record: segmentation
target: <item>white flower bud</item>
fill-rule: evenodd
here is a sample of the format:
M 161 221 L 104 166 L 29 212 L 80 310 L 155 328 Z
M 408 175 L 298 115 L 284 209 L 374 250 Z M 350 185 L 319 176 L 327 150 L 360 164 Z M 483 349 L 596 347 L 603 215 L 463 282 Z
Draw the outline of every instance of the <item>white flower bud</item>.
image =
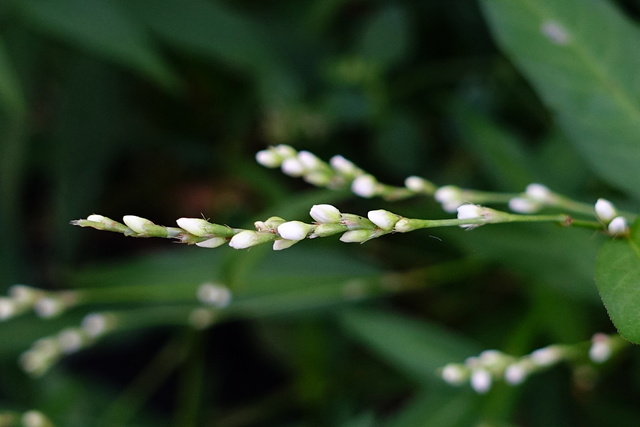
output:
M 441 376 L 444 381 L 450 384 L 455 385 L 459 385 L 463 383 L 466 379 L 468 375 L 467 369 L 465 367 L 458 364 L 448 364 L 441 370 Z
M 203 227 L 203 223 L 207 223 L 207 221 L 203 219 L 199 218 L 180 218 L 176 220 L 177 225 L 191 234 L 201 237 L 207 234 Z
M 83 330 L 88 336 L 92 338 L 96 338 L 106 333 L 108 329 L 112 327 L 113 322 L 107 315 L 100 313 L 92 313 L 87 315 L 82 319 L 81 326 Z
M 536 183 L 532 183 L 527 186 L 525 192 L 527 196 L 533 200 L 544 204 L 552 202 L 554 198 L 553 194 L 548 187 L 541 184 Z
M 381 229 L 388 231 L 392 230 L 394 226 L 401 217 L 388 211 L 380 209 L 381 210 L 377 210 L 369 211 L 367 215 L 368 219 Z
M 416 193 L 431 192 L 433 188 L 433 184 L 423 178 L 416 176 L 410 176 L 405 179 L 404 183 L 406 188 Z
M 283 161 L 281 166 L 282 172 L 290 176 L 295 177 L 299 177 L 303 175 L 306 170 L 303 164 L 296 158 L 288 158 Z
M 22 415 L 21 419 L 23 427 L 49 427 L 53 424 L 40 412 L 35 410 L 29 410 Z
M 549 346 L 533 351 L 530 356 L 533 363 L 538 366 L 543 367 L 549 366 L 559 361 L 562 357 L 562 352 L 560 348 L 556 346 Z
M 127 215 L 123 217 L 123 222 L 132 230 L 137 233 L 142 234 L 146 233 L 148 226 L 156 226 L 153 222 L 147 219 L 132 215 Z
M 612 351 L 610 338 L 606 335 L 601 333 L 596 333 L 592 338 L 592 344 L 589 351 L 589 358 L 595 363 L 604 363 L 611 357 Z
M 447 204 L 457 202 L 461 202 L 462 196 L 462 191 L 459 187 L 451 185 L 446 185 L 448 186 L 439 187 L 434 194 L 434 199 L 440 203 Z
M 626 219 L 620 216 L 618 216 L 611 220 L 607 228 L 610 235 L 615 236 L 621 236 L 629 234 L 629 228 Z
M 351 230 L 343 233 L 339 240 L 346 243 L 361 243 L 365 242 L 373 237 L 374 232 L 370 230 Z
M 595 204 L 595 212 L 598 219 L 603 222 L 607 224 L 615 218 L 618 214 L 616 209 L 613 204 L 609 201 L 600 197 Z
M 331 205 L 327 204 L 322 204 L 318 205 L 313 205 L 310 211 L 310 216 L 317 222 L 322 224 L 329 223 L 336 223 L 340 221 L 342 217 L 340 211 L 335 207 Z
M 282 250 L 289 248 L 295 244 L 299 242 L 299 240 L 278 239 L 273 242 L 273 250 L 277 251 Z
M 60 332 L 57 337 L 58 344 L 60 349 L 63 353 L 68 354 L 74 353 L 79 350 L 83 346 L 84 338 L 81 333 L 82 331 L 78 329 L 74 328 L 69 328 Z
M 472 204 L 465 204 L 457 208 L 457 213 L 458 211 L 457 218 L 460 219 L 474 219 L 483 217 L 483 212 L 482 207 Z M 478 226 L 480 224 L 464 224 L 459 226 L 462 228 L 473 228 Z
M 9 294 L 14 302 L 21 306 L 30 305 L 34 303 L 41 293 L 41 291 L 35 289 L 29 286 L 23 285 L 12 285 L 9 290 Z
M 223 286 L 211 283 L 205 283 L 200 286 L 197 291 L 197 297 L 200 302 L 220 308 L 228 306 L 231 301 L 232 295 L 228 288 Z
M 294 157 L 297 155 L 297 151 L 292 147 L 288 145 L 282 144 L 281 144 L 271 148 L 282 158 L 285 159 Z
M 504 354 L 497 350 L 493 349 L 488 349 L 490 350 L 485 350 L 480 353 L 478 357 L 480 363 L 484 366 L 489 366 L 493 365 L 498 364 L 505 358 Z
M 101 215 L 96 214 L 92 214 L 85 218 L 89 221 L 95 222 L 102 223 L 106 221 L 109 221 L 109 218 L 107 218 Z
M 16 302 L 9 298 L 1 297 L 0 300 L 0 321 L 10 318 L 16 314 L 18 308 Z
M 527 371 L 524 365 L 520 363 L 515 363 L 508 366 L 505 370 L 504 374 L 504 378 L 507 383 L 511 385 L 516 385 L 520 384 L 525 380 L 527 375 Z
M 249 230 L 245 230 L 238 233 L 232 237 L 229 243 L 229 246 L 235 249 L 245 249 L 254 246 L 263 242 L 260 238 L 260 236 L 257 232 Z
M 378 194 L 379 190 L 379 184 L 375 177 L 368 175 L 362 175 L 356 178 L 352 183 L 351 188 L 352 192 L 361 197 L 370 198 Z
M 205 220 L 201 218 L 180 218 L 176 221 L 179 227 L 196 236 L 202 237 L 215 232 L 216 225 L 212 224 Z
M 303 150 L 303 151 L 298 152 L 297 157 L 298 161 L 303 165 L 306 170 L 314 170 L 322 168 L 324 164 L 321 159 L 320 159 L 314 154 L 308 151 Z
M 273 150 L 268 149 L 266 150 L 261 150 L 256 153 L 256 161 L 263 166 L 270 168 L 275 168 L 280 166 L 282 162 L 282 158 Z
M 477 369 L 472 372 L 471 376 L 470 381 L 471 386 L 477 393 L 482 394 L 486 393 L 491 387 L 492 383 L 492 379 L 491 375 L 487 370 L 483 369 Z
M 279 235 L 283 238 L 289 240 L 295 240 L 295 241 L 304 239 L 307 235 L 314 227 L 310 225 L 299 221 L 290 221 L 282 224 L 278 226 L 277 230 Z
M 524 214 L 528 214 L 535 213 L 539 211 L 541 207 L 540 203 L 531 199 L 522 197 L 516 197 L 509 200 L 508 206 L 512 211 Z
M 53 317 L 61 313 L 64 309 L 64 304 L 59 299 L 55 298 L 48 297 L 44 297 L 39 299 L 34 306 L 34 310 L 39 317 L 44 318 L 48 318 Z
M 336 155 L 331 158 L 329 163 L 334 170 L 339 173 L 343 175 L 350 176 L 356 175 L 360 171 L 358 167 L 353 163 L 340 155 Z
M 219 237 L 215 237 L 199 242 L 195 242 L 196 246 L 206 248 L 215 248 L 223 245 L 228 241 L 224 238 Z

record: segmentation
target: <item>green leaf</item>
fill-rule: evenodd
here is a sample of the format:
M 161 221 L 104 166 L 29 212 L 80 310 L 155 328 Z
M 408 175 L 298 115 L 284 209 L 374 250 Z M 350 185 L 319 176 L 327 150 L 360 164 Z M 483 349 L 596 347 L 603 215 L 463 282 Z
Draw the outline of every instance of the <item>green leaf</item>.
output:
M 456 130 L 458 131 L 462 140 L 469 148 L 497 187 L 509 191 L 521 191 L 530 183 L 537 181 L 531 167 L 528 153 L 522 142 L 517 136 L 498 126 L 488 117 L 466 102 L 459 101 L 452 104 L 451 111 Z
M 472 355 L 479 353 L 480 349 L 472 343 L 438 326 L 377 310 L 354 310 L 346 310 L 340 314 L 339 318 L 344 328 L 353 336 L 365 344 L 410 378 L 427 383 L 432 382 L 438 377 L 438 369 L 451 362 L 459 362 Z
M 151 31 L 169 44 L 179 49 L 202 57 L 217 64 L 222 64 L 251 76 L 257 76 L 263 96 L 270 100 L 295 96 L 298 89 L 295 79 L 281 67 L 272 48 L 256 22 L 218 3 L 200 0 L 163 1 L 148 0 L 135 0 L 129 4 L 138 12 L 140 19 L 144 21 Z
M 179 83 L 152 45 L 141 25 L 136 22 L 115 2 L 106 0 L 25 0 L 16 3 L 23 17 L 35 27 L 43 32 L 107 58 L 137 71 L 150 78 L 166 88 L 174 89 Z
M 632 227 L 630 236 L 626 238 L 614 238 L 602 245 L 598 254 L 596 265 L 596 282 L 603 302 L 613 323 L 622 337 L 634 343 L 640 343 L 640 220 L 636 220 Z
M 640 139 L 640 79 L 636 78 L 640 63 L 640 35 L 636 27 L 604 0 L 484 0 L 482 4 L 488 21 L 499 44 L 525 75 L 545 102 L 556 114 L 560 126 L 590 164 L 605 180 L 640 196 Z
M 384 68 L 392 65 L 403 57 L 407 52 L 409 35 L 406 15 L 402 9 L 397 6 L 388 6 L 375 13 L 367 23 L 361 35 L 360 46 L 360 51 L 363 57 Z
M 5 47 L 4 41 L 0 38 L 0 103 L 11 116 L 21 116 L 25 113 L 26 103 L 17 76 Z
M 419 426 L 442 427 L 465 426 L 473 425 L 480 415 L 478 395 L 467 388 L 459 389 L 446 384 L 424 390 L 403 407 L 384 427 L 410 427 Z

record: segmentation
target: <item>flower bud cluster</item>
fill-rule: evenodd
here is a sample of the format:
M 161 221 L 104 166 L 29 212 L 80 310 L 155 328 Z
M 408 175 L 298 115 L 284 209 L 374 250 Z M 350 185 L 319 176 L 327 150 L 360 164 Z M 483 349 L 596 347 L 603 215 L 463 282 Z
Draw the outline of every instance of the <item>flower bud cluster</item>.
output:
M 618 211 L 612 203 L 606 199 L 600 198 L 595 204 L 595 213 L 596 217 L 603 225 L 607 227 L 607 232 L 613 236 L 625 236 L 629 234 L 629 226 L 625 218 L 619 215 Z
M 380 196 L 390 199 L 397 199 L 419 194 L 433 194 L 435 187 L 432 183 L 423 178 L 413 176 L 406 178 L 404 187 L 398 187 L 382 184 L 372 175 L 367 173 L 341 155 L 333 156 L 326 164 L 315 155 L 307 151 L 298 151 L 287 145 L 276 145 L 260 151 L 256 155 L 256 159 L 261 165 L 271 168 L 280 167 L 283 173 L 295 177 L 301 177 L 313 185 L 331 188 L 342 188 L 348 186 L 354 194 L 366 198 Z
M 529 214 L 539 212 L 544 206 L 553 205 L 558 200 L 558 196 L 547 187 L 538 183 L 532 183 L 527 186 L 524 193 L 517 197 L 512 198 L 509 202 L 509 207 L 512 211 L 524 214 Z
M 24 313 L 32 309 L 39 317 L 48 318 L 56 316 L 60 314 L 75 303 L 75 294 L 69 291 L 63 292 L 49 292 L 24 285 L 14 285 L 9 290 L 7 297 L 0 297 L 0 321 L 6 320 Z
M 39 376 L 43 374 L 60 359 L 64 356 L 77 352 L 77 351 L 90 345 L 96 340 L 115 327 L 115 320 L 112 315 L 101 313 L 88 314 L 83 320 L 80 327 L 72 327 L 64 329 L 56 335 L 39 339 L 26 351 L 20 355 L 19 362 L 25 372 L 35 376 Z
M 531 375 L 564 361 L 576 363 L 576 372 L 585 367 L 584 363 L 587 358 L 594 364 L 601 364 L 609 360 L 615 354 L 629 344 L 620 337 L 598 333 L 593 336 L 589 348 L 585 347 L 584 343 L 579 343 L 572 345 L 551 345 L 541 348 L 521 357 L 515 357 L 496 350 L 486 350 L 476 357 L 470 357 L 462 364 L 450 363 L 440 369 L 440 374 L 443 380 L 452 385 L 461 385 L 467 383 L 478 393 L 487 393 L 495 381 L 502 381 L 510 385 L 518 385 L 524 382 Z
M 570 353 L 563 346 L 553 345 L 535 351 L 530 354 L 519 358 L 494 350 L 486 350 L 476 357 L 470 357 L 462 364 L 448 364 L 440 370 L 441 378 L 451 385 L 460 385 L 468 382 L 475 392 L 482 394 L 488 392 L 495 381 L 503 381 L 511 385 L 517 385 L 521 383 L 531 374 L 547 368 L 565 359 Z
M 314 154 L 308 151 L 297 151 L 293 147 L 286 145 L 276 145 L 260 151 L 256 154 L 256 159 L 258 163 L 266 167 L 273 168 L 280 167 L 284 174 L 294 177 L 301 177 L 306 181 L 313 185 L 324 187 L 335 188 L 341 187 L 363 173 L 364 172 L 342 156 L 336 156 L 330 160 L 329 164 L 323 161 Z

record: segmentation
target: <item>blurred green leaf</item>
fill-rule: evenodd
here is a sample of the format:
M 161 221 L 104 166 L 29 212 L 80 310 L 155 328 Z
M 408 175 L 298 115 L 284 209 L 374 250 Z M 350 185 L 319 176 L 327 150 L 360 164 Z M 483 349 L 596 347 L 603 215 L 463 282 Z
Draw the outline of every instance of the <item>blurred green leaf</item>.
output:
M 440 380 L 437 370 L 448 363 L 460 361 L 472 355 L 479 353 L 480 349 L 477 345 L 466 339 L 433 324 L 404 317 L 379 310 L 365 309 L 352 309 L 341 312 L 338 316 L 342 325 L 349 334 L 366 345 L 397 369 L 412 379 L 427 383 Z
M 636 220 L 632 228 L 630 236 L 626 238 L 611 239 L 603 244 L 598 255 L 596 265 L 596 281 L 601 297 L 611 319 L 621 336 L 632 342 L 640 344 L 640 220 Z
M 640 31 L 605 0 L 483 0 L 482 4 L 488 21 L 499 43 L 507 54 L 513 59 L 547 104 L 557 115 L 559 124 L 598 173 L 608 181 L 636 195 L 640 195 L 640 139 L 640 80 L 636 78 L 640 63 Z
M 206 59 L 246 73 L 250 77 L 256 76 L 264 96 L 270 99 L 281 97 L 291 97 L 297 90 L 297 84 L 292 76 L 285 72 L 277 60 L 274 50 L 257 24 L 244 15 L 235 12 L 219 3 L 202 0 L 162 1 L 149 0 L 134 0 L 129 3 L 153 32 L 172 46 Z
M 180 83 L 156 51 L 141 25 L 133 20 L 119 4 L 111 0 L 24 0 L 16 3 L 21 15 L 39 31 L 88 50 L 99 56 L 107 58 L 139 72 L 167 89 L 175 90 Z
M 481 227 L 470 231 L 449 229 L 438 231 L 437 236 L 457 240 L 459 245 L 483 259 L 492 260 L 506 266 L 511 270 L 552 288 L 556 292 L 570 298 L 579 298 L 586 301 L 597 301 L 598 296 L 593 283 L 594 268 L 593 264 L 598 248 L 599 240 L 594 237 L 591 231 L 573 228 L 554 228 L 547 225 L 533 225 L 523 224 L 516 227 L 510 226 Z
M 537 181 L 531 166 L 530 156 L 520 140 L 514 134 L 492 122 L 491 119 L 464 102 L 460 101 L 453 103 L 451 112 L 454 122 L 463 142 L 473 153 L 497 189 L 514 192 L 523 190 L 527 184 Z
M 0 102 L 9 116 L 21 116 L 25 113 L 26 105 L 20 82 L 18 80 L 16 72 L 13 67 L 12 62 L 5 47 L 4 41 L 0 37 Z
M 478 420 L 479 413 L 479 396 L 469 389 L 457 389 L 447 384 L 435 387 L 430 387 L 419 394 L 396 414 L 388 423 L 384 424 L 385 427 L 414 427 L 418 426 L 441 427 L 462 427 L 472 425 Z
M 409 37 L 409 33 L 408 22 L 405 11 L 397 5 L 390 4 L 384 7 L 374 13 L 366 23 L 361 35 L 359 52 L 362 56 L 376 65 L 384 69 L 389 67 L 406 55 L 408 49 Z

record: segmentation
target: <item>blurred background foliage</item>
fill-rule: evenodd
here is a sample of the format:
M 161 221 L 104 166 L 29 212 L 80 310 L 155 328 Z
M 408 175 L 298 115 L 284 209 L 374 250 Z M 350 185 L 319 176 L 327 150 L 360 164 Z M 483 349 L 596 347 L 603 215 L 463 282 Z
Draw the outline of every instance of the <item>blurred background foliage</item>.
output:
M 587 157 L 556 122 L 554 112 L 495 44 L 478 1 L 410 0 L 209 1 L 197 0 L 3 0 L 0 5 L 0 276 L 3 290 L 18 282 L 52 290 L 147 285 L 148 302 L 135 305 L 98 303 L 89 310 L 155 308 L 134 326 L 62 361 L 41 378 L 29 378 L 16 366 L 16 359 L 34 340 L 76 323 L 88 312 L 86 306 L 49 321 L 29 315 L 0 324 L 0 406 L 8 410 L 41 409 L 59 426 L 383 426 L 552 425 L 639 425 L 639 352 L 631 350 L 590 384 L 573 381 L 566 365 L 546 372 L 515 389 L 500 385 L 484 396 L 443 384 L 436 369 L 493 347 L 519 355 L 549 343 L 587 341 L 595 331 L 614 332 L 593 284 L 593 261 L 601 237 L 581 230 L 560 230 L 547 226 L 494 226 L 468 232 L 450 229 L 391 236 L 361 245 L 344 245 L 333 239 L 303 242 L 277 254 L 268 248 L 208 250 L 73 228 L 68 222 L 95 212 L 117 219 L 131 213 L 171 226 L 178 217 L 206 217 L 217 223 L 246 226 L 272 215 L 306 221 L 312 203 L 333 203 L 345 212 L 363 213 L 381 207 L 411 217 L 438 218 L 446 215 L 430 200 L 411 200 L 393 204 L 317 189 L 256 165 L 253 153 L 270 144 L 287 143 L 326 158 L 340 153 L 386 182 L 400 185 L 407 175 L 421 175 L 437 183 L 516 193 L 533 181 L 586 202 L 605 196 L 628 208 L 638 197 L 615 177 L 594 173 Z M 207 331 L 195 331 L 169 314 L 200 283 L 213 280 L 230 286 L 239 303 L 232 313 Z M 638 19 L 639 2 L 609 2 L 631 20 Z M 157 303 L 155 287 L 169 288 L 168 298 Z

